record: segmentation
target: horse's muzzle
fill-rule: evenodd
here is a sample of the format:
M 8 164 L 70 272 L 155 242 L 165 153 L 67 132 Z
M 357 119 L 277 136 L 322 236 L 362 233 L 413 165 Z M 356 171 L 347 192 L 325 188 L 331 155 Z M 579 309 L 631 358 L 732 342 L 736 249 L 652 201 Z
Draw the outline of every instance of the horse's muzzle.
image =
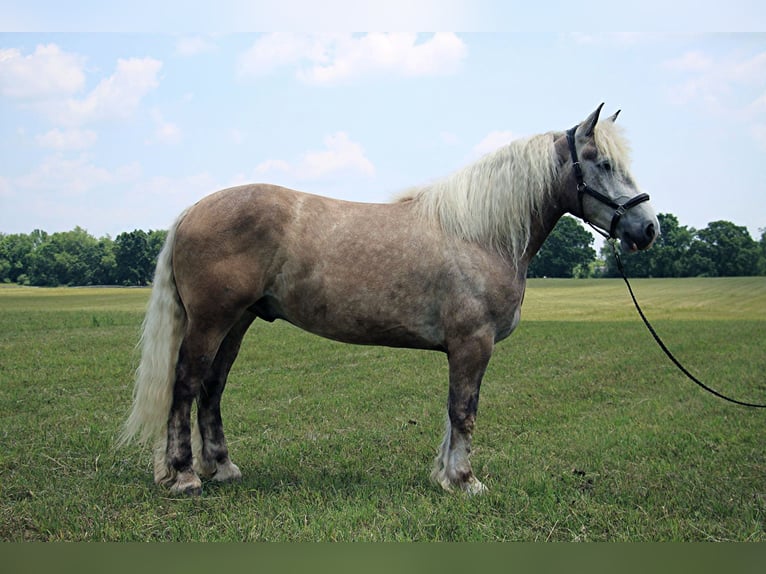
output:
M 654 219 L 649 221 L 644 221 L 625 227 L 620 235 L 621 245 L 623 250 L 632 252 L 646 250 L 651 246 L 660 234 L 659 223 Z

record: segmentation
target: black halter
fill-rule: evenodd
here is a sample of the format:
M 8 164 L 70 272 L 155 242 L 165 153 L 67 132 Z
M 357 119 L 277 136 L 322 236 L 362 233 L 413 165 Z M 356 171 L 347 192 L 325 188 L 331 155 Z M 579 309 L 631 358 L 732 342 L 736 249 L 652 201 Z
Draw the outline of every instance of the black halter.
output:
M 567 139 L 573 164 L 573 168 L 577 184 L 578 197 L 582 219 L 597 231 L 607 238 L 616 239 L 615 231 L 621 217 L 631 208 L 650 199 L 649 195 L 645 193 L 639 194 L 622 204 L 617 203 L 602 193 L 590 187 L 584 180 L 581 166 L 578 159 L 575 143 L 575 132 L 578 126 L 575 126 L 566 132 Z M 586 193 L 597 200 L 615 210 L 612 218 L 608 235 L 589 221 L 585 214 L 583 206 L 583 197 Z

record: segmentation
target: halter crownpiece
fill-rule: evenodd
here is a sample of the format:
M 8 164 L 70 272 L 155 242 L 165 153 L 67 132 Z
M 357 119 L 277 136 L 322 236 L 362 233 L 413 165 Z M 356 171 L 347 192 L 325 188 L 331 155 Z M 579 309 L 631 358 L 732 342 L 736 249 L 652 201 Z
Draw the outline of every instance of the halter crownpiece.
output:
M 577 154 L 575 142 L 575 133 L 579 124 L 566 132 L 574 172 L 577 185 L 578 197 L 582 219 L 597 231 L 607 238 L 612 239 L 616 238 L 616 228 L 621 217 L 631 208 L 650 199 L 649 195 L 645 193 L 641 193 L 631 198 L 623 204 L 619 204 L 604 194 L 594 189 L 584 182 L 584 178 L 582 170 Z M 583 197 L 586 193 L 600 202 L 616 210 L 612 217 L 608 235 L 587 218 L 583 205 Z

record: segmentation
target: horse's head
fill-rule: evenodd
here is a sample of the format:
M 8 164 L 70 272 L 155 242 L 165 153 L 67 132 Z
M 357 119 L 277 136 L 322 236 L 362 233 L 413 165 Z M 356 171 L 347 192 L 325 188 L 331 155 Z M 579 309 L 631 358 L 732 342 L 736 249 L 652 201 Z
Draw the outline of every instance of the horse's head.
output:
M 628 147 L 615 124 L 618 112 L 606 120 L 598 123 L 602 104 L 581 123 L 567 132 L 572 180 L 577 189 L 579 213 L 574 213 L 607 236 L 620 239 L 623 250 L 635 251 L 649 248 L 660 233 L 659 222 L 649 202 L 649 195 L 641 193 L 629 170 Z

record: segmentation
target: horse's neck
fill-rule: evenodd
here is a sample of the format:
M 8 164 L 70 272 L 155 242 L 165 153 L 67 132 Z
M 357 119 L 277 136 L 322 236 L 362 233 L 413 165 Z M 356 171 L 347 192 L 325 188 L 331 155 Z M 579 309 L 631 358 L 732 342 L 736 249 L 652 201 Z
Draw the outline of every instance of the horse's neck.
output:
M 537 253 L 560 218 L 564 214 L 562 212 L 550 217 L 545 217 L 543 221 L 535 222 L 530 231 L 530 240 L 524 256 L 527 265 Z
M 551 199 L 547 204 L 542 207 L 542 212 L 539 217 L 535 217 L 531 223 L 529 243 L 524 254 L 524 261 L 527 265 L 537 253 L 561 217 L 568 211 L 565 198 L 562 195 L 565 189 L 561 188 L 553 191 L 551 195 Z
M 576 195 L 571 189 L 570 174 L 568 170 L 559 169 L 559 177 L 550 193 L 548 201 L 541 207 L 542 213 L 532 221 L 530 229 L 530 239 L 524 255 L 525 264 L 528 264 L 539 250 L 561 217 L 566 213 L 573 213 L 576 208 Z M 555 142 L 556 152 L 560 167 L 564 165 L 568 159 L 568 145 L 564 134 L 559 134 Z

